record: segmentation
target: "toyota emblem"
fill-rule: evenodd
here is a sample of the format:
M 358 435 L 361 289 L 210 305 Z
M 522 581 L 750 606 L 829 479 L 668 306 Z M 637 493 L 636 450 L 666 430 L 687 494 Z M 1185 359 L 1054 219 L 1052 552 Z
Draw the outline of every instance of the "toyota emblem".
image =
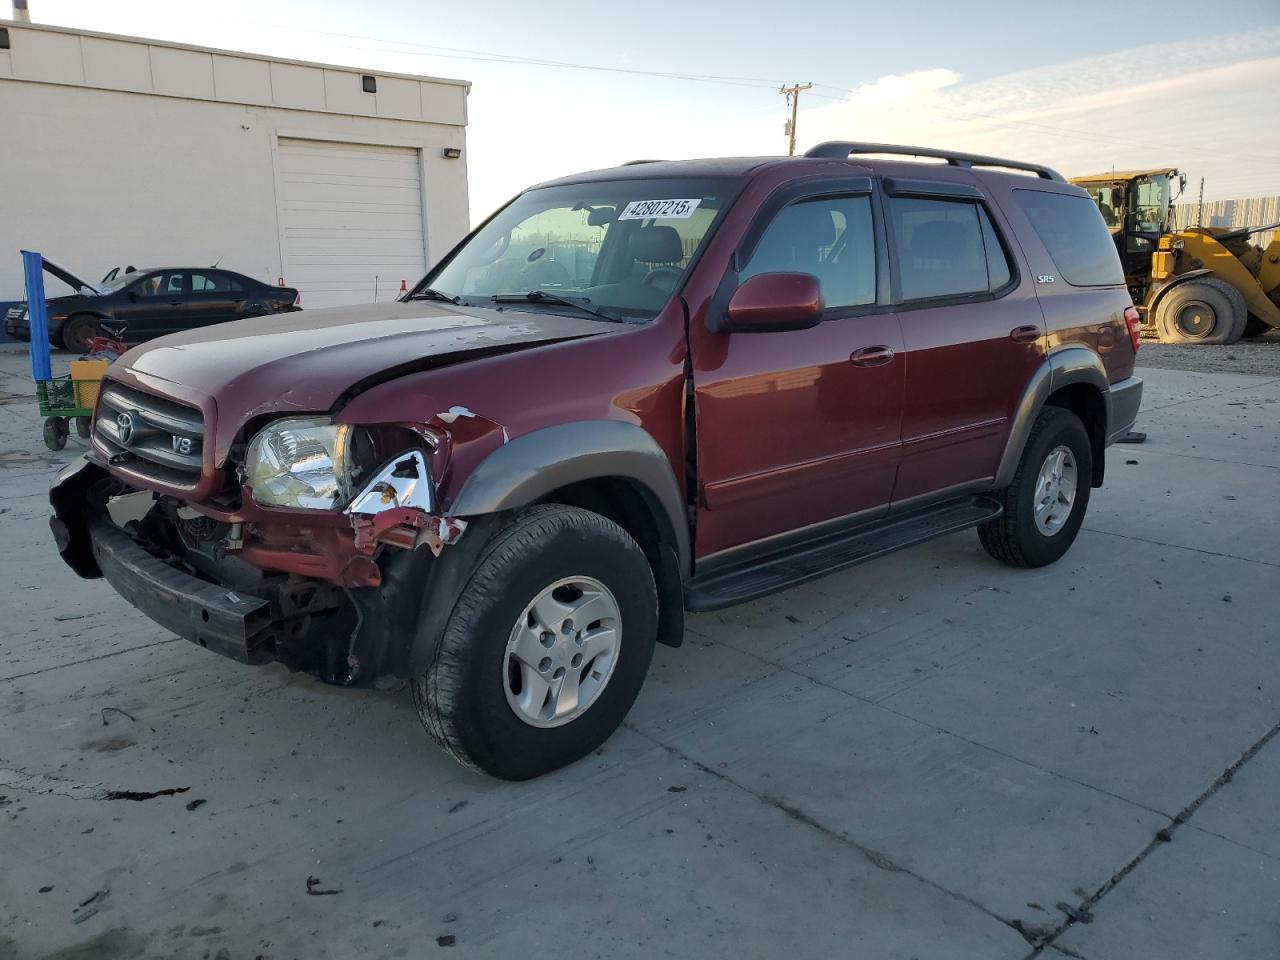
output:
M 137 425 L 133 415 L 129 412 L 121 412 L 116 416 L 116 421 L 118 429 L 118 440 L 121 445 L 126 446 L 130 445 Z

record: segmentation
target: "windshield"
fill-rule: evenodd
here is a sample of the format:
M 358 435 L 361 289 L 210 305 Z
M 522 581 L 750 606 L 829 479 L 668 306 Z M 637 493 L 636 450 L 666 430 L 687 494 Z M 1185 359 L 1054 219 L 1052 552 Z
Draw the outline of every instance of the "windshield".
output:
M 580 183 L 532 190 L 520 196 L 476 233 L 424 287 L 472 303 L 498 298 L 498 303 L 535 294 L 529 302 L 560 312 L 573 307 L 553 302 L 560 298 L 585 304 L 610 319 L 654 318 L 670 298 L 726 203 L 733 181 L 677 178 Z
M 141 274 L 137 272 L 132 273 L 118 274 L 114 278 L 105 281 L 101 286 L 105 287 L 108 292 L 112 293 L 117 292 L 137 280 Z
M 1147 233 L 1155 233 L 1164 231 L 1166 223 L 1171 191 L 1169 179 L 1164 176 L 1153 179 L 1144 179 L 1137 182 L 1136 189 L 1132 190 L 1133 197 L 1130 210 L 1131 222 L 1130 229 Z

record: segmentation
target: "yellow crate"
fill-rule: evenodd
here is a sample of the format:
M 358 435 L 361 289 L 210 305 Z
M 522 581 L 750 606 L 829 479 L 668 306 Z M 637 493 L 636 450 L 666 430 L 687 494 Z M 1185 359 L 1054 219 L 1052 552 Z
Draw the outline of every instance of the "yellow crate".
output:
M 105 360 L 71 360 L 70 365 L 70 373 L 74 384 L 76 404 L 78 407 L 92 409 L 96 403 L 100 387 L 100 382 L 110 364 Z

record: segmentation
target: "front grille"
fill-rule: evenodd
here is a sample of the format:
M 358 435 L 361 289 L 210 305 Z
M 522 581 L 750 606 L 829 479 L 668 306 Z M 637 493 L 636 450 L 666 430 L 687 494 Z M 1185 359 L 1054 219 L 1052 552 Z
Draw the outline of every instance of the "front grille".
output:
M 135 474 L 177 487 L 195 487 L 200 477 L 203 458 L 204 427 L 200 411 L 181 403 L 149 394 L 118 383 L 109 382 L 103 387 L 94 427 L 94 437 L 112 460 Z

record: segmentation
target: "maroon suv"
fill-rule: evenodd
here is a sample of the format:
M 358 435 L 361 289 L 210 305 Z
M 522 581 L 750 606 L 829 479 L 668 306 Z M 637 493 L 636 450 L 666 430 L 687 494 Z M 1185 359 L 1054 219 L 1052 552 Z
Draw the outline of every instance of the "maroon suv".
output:
M 1089 196 L 1046 167 L 958 153 L 842 142 L 822 144 L 803 157 L 647 162 L 557 180 L 522 193 L 464 240 L 400 302 L 236 322 L 174 335 L 132 350 L 109 370 L 95 416 L 90 453 L 61 473 L 51 489 L 54 534 L 65 560 L 83 577 L 105 576 L 120 594 L 167 629 L 247 664 L 276 660 L 341 684 L 406 677 L 428 732 L 458 760 L 503 779 L 530 778 L 581 757 L 608 738 L 636 698 L 657 642 L 680 645 L 684 612 L 722 608 L 971 526 L 991 556 L 1014 566 L 1048 565 L 1069 549 L 1104 470 L 1104 449 L 1134 423 L 1142 388 L 1133 371 L 1138 323 L 1107 228 Z M 867 159 L 872 153 L 933 157 L 945 163 Z

